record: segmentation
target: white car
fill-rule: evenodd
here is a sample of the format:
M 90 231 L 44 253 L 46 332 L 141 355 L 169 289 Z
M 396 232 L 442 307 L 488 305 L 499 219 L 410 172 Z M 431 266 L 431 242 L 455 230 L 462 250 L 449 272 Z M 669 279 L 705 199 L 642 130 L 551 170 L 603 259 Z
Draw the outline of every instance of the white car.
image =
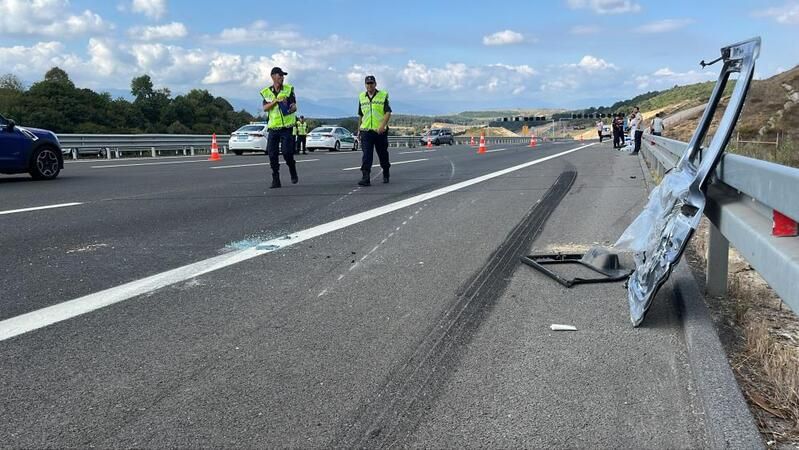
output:
M 245 152 L 266 152 L 267 144 L 267 124 L 263 123 L 255 123 L 243 126 L 231 134 L 229 145 L 230 150 L 237 155 L 241 155 Z
M 354 151 L 358 149 L 358 138 L 345 128 L 337 126 L 322 126 L 314 129 L 309 133 L 306 139 L 306 146 L 309 151 L 313 151 L 317 149 L 327 149 L 331 151 L 338 151 L 342 149 L 348 149 Z

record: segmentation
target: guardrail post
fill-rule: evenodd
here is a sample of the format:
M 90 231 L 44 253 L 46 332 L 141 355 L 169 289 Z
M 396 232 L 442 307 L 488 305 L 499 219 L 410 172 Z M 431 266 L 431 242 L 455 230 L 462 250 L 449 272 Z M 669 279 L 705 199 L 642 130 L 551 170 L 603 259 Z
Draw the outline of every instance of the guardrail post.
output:
M 195 150 L 194 146 L 190 146 L 190 154 L 191 156 L 195 156 Z
M 223 154 L 225 154 L 226 156 L 227 152 L 227 145 L 223 145 Z
M 712 222 L 710 224 L 707 254 L 706 281 L 706 290 L 709 295 L 716 296 L 722 296 L 726 295 L 727 289 L 728 265 L 729 242 Z
M 72 158 L 73 160 L 77 160 L 79 157 L 79 153 L 77 148 L 72 148 L 71 153 Z
M 155 147 L 151 147 L 151 155 L 154 159 L 156 156 L 156 151 Z

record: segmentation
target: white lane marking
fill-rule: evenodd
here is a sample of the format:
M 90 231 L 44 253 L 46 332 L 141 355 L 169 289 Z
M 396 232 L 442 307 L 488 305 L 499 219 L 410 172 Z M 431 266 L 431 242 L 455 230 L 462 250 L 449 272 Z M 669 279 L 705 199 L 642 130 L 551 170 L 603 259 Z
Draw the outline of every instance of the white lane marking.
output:
M 158 159 L 159 160 L 167 160 L 197 158 L 201 158 L 206 161 L 209 155 L 203 155 L 187 156 L 179 155 L 177 156 L 159 156 L 155 158 L 151 157 L 136 157 L 124 158 L 125 161 L 137 161 Z M 78 160 L 65 160 L 64 163 L 67 164 L 96 164 L 103 161 L 112 161 L 114 160 L 102 159 L 80 159 Z
M 269 162 L 263 162 L 265 163 L 242 164 L 235 165 L 219 166 L 215 166 L 209 168 L 211 169 L 219 169 L 238 168 L 245 167 L 262 166 L 269 165 Z M 302 160 L 294 160 L 298 163 L 303 162 L 319 161 L 319 159 L 306 159 Z
M 400 155 L 407 154 L 422 153 L 435 152 L 438 150 L 434 149 L 432 150 L 423 150 L 411 151 L 399 152 Z
M 141 166 L 169 165 L 193 163 L 209 162 L 206 158 L 201 160 L 179 161 L 170 161 L 160 162 L 144 163 L 122 164 L 91 166 L 92 169 L 113 168 Z
M 267 254 L 383 215 L 495 178 L 575 152 L 595 144 L 591 143 L 553 155 L 484 175 L 356 214 L 267 241 L 252 247 L 227 253 L 180 267 L 75 299 L 0 321 L 0 341 L 4 340 L 60 322 L 108 306 L 187 280 Z M 349 268 L 354 269 L 358 263 Z
M 392 162 L 391 163 L 392 166 L 397 165 L 411 163 L 415 162 L 428 161 L 428 157 L 423 159 L 410 160 L 406 161 Z M 356 166 L 358 167 L 345 168 L 341 170 L 345 171 L 358 170 L 362 167 L 360 166 Z M 380 167 L 379 164 L 377 165 L 373 165 L 372 168 L 375 168 Z
M 0 215 L 4 215 L 18 213 L 34 211 L 50 209 L 81 205 L 84 203 L 76 202 L 71 203 L 57 204 L 43 206 L 18 209 L 12 210 L 0 211 Z
M 508 148 L 501 148 L 499 149 L 489 150 L 485 153 L 499 152 L 509 150 Z

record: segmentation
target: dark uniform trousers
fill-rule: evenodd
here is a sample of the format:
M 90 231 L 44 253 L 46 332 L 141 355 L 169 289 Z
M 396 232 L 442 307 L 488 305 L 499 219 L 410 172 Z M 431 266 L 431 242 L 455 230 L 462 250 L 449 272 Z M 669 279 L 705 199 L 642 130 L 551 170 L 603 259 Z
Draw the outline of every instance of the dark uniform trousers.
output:
M 388 149 L 388 132 L 380 134 L 372 130 L 360 130 L 360 141 L 362 152 L 362 163 L 361 170 L 371 171 L 373 163 L 373 156 L 375 150 L 379 158 L 381 169 L 390 169 Z
M 269 157 L 271 170 L 274 175 L 279 173 L 279 156 L 281 149 L 283 154 L 284 160 L 289 169 L 292 174 L 296 171 L 295 167 L 294 152 L 295 148 L 294 137 L 292 134 L 292 128 L 286 127 L 287 128 L 268 129 L 267 146 L 267 152 Z
M 300 153 L 301 152 L 305 153 L 306 151 L 306 135 L 297 135 L 296 138 L 296 153 Z

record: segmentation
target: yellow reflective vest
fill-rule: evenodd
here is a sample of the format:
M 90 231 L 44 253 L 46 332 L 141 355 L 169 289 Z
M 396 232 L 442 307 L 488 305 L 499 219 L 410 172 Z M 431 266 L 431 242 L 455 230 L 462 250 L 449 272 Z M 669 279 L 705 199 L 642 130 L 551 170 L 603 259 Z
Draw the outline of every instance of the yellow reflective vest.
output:
M 359 96 L 360 109 L 363 115 L 360 129 L 365 130 L 378 130 L 385 114 L 385 105 L 389 94 L 385 91 L 378 91 L 372 99 L 369 98 L 366 92 L 362 92 Z
M 268 111 L 268 129 L 276 129 L 288 127 L 293 127 L 296 122 L 296 118 L 295 113 L 286 113 L 281 108 L 281 104 L 275 105 L 275 107 Z M 265 88 L 260 91 L 261 96 L 268 102 L 272 102 L 277 98 L 288 99 L 293 90 L 293 86 L 284 83 L 281 90 L 276 97 L 272 91 L 271 86 Z

